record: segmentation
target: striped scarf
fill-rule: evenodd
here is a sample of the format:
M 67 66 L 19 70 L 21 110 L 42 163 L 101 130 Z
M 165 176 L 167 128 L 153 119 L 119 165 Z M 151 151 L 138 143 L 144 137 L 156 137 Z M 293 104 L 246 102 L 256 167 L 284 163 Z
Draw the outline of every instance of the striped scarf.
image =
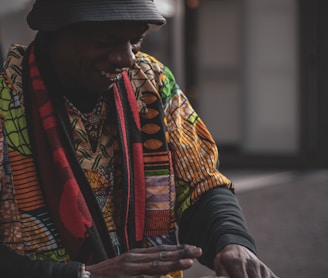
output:
M 69 124 L 63 101 L 58 98 L 58 94 L 51 92 L 41 77 L 35 56 L 35 49 L 32 45 L 27 52 L 28 59 L 25 63 L 25 82 L 24 95 L 26 105 L 27 119 L 32 145 L 35 151 L 35 158 L 42 187 L 49 211 L 65 246 L 72 260 L 79 260 L 88 263 L 94 263 L 118 255 L 113 247 L 98 204 L 90 186 L 76 159 L 74 147 L 72 143 Z M 122 155 L 122 166 L 124 181 L 124 210 L 122 214 L 122 221 L 123 245 L 126 250 L 137 245 L 143 240 L 145 223 L 145 184 L 143 155 L 140 120 L 135 97 L 131 84 L 125 72 L 122 81 L 114 85 L 114 96 L 116 107 Z

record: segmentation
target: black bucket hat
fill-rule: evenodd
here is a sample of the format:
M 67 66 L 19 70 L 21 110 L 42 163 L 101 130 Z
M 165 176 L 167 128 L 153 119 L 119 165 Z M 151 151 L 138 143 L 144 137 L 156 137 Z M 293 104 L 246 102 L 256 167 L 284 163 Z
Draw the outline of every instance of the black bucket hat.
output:
M 32 30 L 51 31 L 57 30 L 67 25 L 82 22 L 93 22 L 116 21 L 140 21 L 159 26 L 165 24 L 166 20 L 160 13 L 152 0 L 36 0 L 32 9 L 27 16 L 27 22 Z

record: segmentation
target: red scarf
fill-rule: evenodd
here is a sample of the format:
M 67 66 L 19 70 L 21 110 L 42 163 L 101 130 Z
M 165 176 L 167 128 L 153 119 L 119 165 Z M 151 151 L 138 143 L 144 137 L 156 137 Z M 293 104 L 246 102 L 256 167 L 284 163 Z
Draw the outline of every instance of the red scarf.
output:
M 49 211 L 66 248 L 72 260 L 79 260 L 91 263 L 103 260 L 116 254 L 113 248 L 97 202 L 91 188 L 77 162 L 73 145 L 70 139 L 70 129 L 64 123 L 65 116 L 61 117 L 55 104 L 50 97 L 44 82 L 41 77 L 39 69 L 35 59 L 34 47 L 32 47 L 28 57 L 29 87 L 26 104 L 29 104 L 30 113 L 31 139 L 35 148 L 40 180 Z M 121 224 L 123 228 L 125 249 L 129 249 L 130 245 L 142 241 L 144 233 L 145 211 L 145 183 L 143 163 L 143 155 L 140 132 L 140 122 L 135 95 L 127 74 L 123 73 L 123 82 L 114 86 L 114 98 L 117 109 L 118 127 L 120 135 L 123 158 L 122 163 L 126 196 L 125 205 L 125 221 Z

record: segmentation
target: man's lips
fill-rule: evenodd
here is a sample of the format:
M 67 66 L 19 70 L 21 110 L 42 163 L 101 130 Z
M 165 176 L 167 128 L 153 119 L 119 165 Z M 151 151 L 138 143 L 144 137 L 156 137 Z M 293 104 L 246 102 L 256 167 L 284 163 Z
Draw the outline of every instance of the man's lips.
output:
M 118 81 L 122 76 L 122 72 L 118 73 L 111 73 L 103 71 L 100 72 L 100 73 L 102 77 L 105 77 L 109 82 L 113 83 Z

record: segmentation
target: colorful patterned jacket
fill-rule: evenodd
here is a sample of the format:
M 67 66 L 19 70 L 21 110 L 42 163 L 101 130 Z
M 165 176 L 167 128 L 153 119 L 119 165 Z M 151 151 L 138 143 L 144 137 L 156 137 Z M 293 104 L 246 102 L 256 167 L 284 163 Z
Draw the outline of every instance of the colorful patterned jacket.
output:
M 155 161 L 151 158 L 146 176 L 146 218 L 145 245 L 156 245 L 173 242 L 170 238 L 174 233 L 175 221 L 179 221 L 184 212 L 206 192 L 216 187 L 224 187 L 232 189 L 231 181 L 217 170 L 218 154 L 216 144 L 204 124 L 191 106 L 188 100 L 178 86 L 170 70 L 152 57 L 143 53 L 138 53 L 136 65 L 128 72 L 136 95 L 140 116 L 150 119 L 162 112 L 166 126 L 166 139 L 170 150 L 169 154 L 159 153 L 155 150 L 163 144 L 151 136 L 159 127 L 149 124 L 143 127 L 143 132 L 149 133 L 150 138 L 142 143 L 154 151 L 148 156 L 156 156 L 157 162 L 172 163 L 172 173 L 163 173 L 151 164 Z M 1 244 L 6 245 L 16 253 L 28 256 L 33 259 L 48 259 L 58 262 L 68 262 L 70 259 L 62 243 L 49 214 L 38 183 L 38 178 L 34 163 L 29 136 L 27 131 L 22 88 L 22 63 L 25 47 L 15 45 L 10 50 L 4 66 L 5 71 L 0 80 L 0 234 Z M 103 165 L 109 162 L 104 159 L 104 155 L 91 157 L 84 147 L 88 140 L 86 134 L 81 134 L 82 124 L 76 111 L 68 109 L 73 131 L 75 143 L 77 155 L 91 186 L 97 191 L 97 186 L 101 181 L 108 182 L 108 173 L 103 171 Z M 152 102 L 149 92 L 159 96 L 162 103 L 162 111 L 152 110 L 148 104 Z M 104 218 L 111 218 L 111 209 L 103 210 Z M 108 224 L 109 233 L 116 230 Z M 114 203 L 108 206 L 113 209 Z M 111 193 L 106 193 L 107 199 Z

